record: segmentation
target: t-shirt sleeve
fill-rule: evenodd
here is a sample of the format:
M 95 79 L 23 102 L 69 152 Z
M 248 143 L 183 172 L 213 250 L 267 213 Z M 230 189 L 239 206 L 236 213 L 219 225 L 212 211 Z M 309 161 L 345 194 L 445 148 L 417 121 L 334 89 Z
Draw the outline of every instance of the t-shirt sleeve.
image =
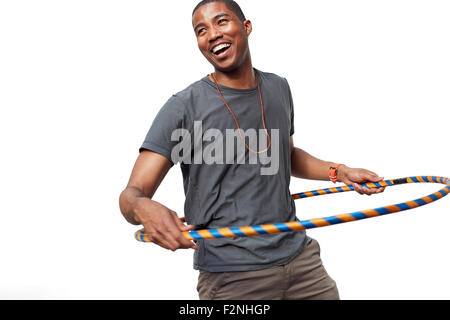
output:
M 171 140 L 172 134 L 176 129 L 181 129 L 185 126 L 184 115 L 184 105 L 180 98 L 179 98 L 174 95 L 167 101 L 157 114 L 153 121 L 142 145 L 139 150 L 139 152 L 146 150 L 152 151 L 162 155 L 170 161 L 172 165 L 176 164 L 178 160 L 173 160 L 171 156 L 172 150 L 175 145 L 179 143 L 179 140 L 173 141 Z
M 285 78 L 284 80 L 286 81 L 288 92 L 289 97 L 290 119 L 290 136 L 292 136 L 293 135 L 295 131 L 294 124 L 294 107 L 292 95 L 288 81 Z

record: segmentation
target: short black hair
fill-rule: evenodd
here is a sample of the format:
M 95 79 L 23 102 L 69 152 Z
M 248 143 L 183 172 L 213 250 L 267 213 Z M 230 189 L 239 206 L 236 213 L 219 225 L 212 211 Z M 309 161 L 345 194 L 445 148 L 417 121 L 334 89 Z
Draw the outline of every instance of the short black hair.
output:
M 197 4 L 192 13 L 192 17 L 194 15 L 197 9 L 206 4 L 216 2 L 221 2 L 225 4 L 228 8 L 229 9 L 235 13 L 240 20 L 241 22 L 245 20 L 246 20 L 245 16 L 243 12 L 238 3 L 233 0 L 202 0 L 201 2 Z

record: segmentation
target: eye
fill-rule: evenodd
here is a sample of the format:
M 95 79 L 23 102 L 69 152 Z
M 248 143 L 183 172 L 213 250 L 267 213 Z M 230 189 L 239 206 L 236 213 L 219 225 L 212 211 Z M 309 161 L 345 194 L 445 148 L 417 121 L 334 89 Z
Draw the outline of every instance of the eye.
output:
M 201 28 L 197 31 L 197 35 L 199 35 L 206 30 L 205 28 Z
M 224 24 L 222 23 L 227 22 L 227 20 L 222 18 L 222 20 L 221 18 L 218 22 L 218 24 Z

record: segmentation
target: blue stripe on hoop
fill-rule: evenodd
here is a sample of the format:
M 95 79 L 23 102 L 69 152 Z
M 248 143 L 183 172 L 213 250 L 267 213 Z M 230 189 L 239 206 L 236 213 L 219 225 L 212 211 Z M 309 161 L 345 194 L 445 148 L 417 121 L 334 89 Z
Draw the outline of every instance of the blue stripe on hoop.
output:
M 368 216 L 363 213 L 364 212 L 358 211 L 356 212 L 350 213 L 350 215 L 351 215 L 357 219 L 359 220 L 362 219 L 368 218 Z
M 300 221 L 298 222 L 306 228 L 307 229 L 314 228 L 318 227 L 316 225 L 311 222 L 307 220 L 305 221 Z
M 324 218 L 322 218 L 331 224 L 338 224 L 343 222 L 342 220 L 334 216 L 329 217 Z
M 412 180 L 417 183 L 420 181 L 415 177 L 410 177 L 411 179 Z
M 428 196 L 434 200 L 438 200 L 439 199 L 436 195 L 432 194 L 431 194 Z
M 209 229 L 209 232 L 216 238 L 224 238 L 224 236 L 216 229 Z
M 259 226 L 252 226 L 253 229 L 260 234 L 268 234 L 268 232 L 264 230 L 261 226 L 257 225 Z
M 381 185 L 377 182 L 372 182 L 375 186 L 376 187 L 381 187 Z M 370 189 L 370 188 L 367 183 L 361 184 L 362 187 L 366 187 Z
M 392 213 L 389 210 L 383 207 L 378 208 L 374 209 L 376 211 L 382 215 Z
M 427 202 L 420 198 L 413 201 L 415 202 L 420 205 L 420 206 L 428 204 L 427 203 Z
M 197 240 L 202 239 L 204 238 L 202 237 L 201 237 L 197 231 L 189 231 L 189 233 L 192 237 L 192 238 Z
M 231 232 L 238 236 L 246 236 L 239 228 L 235 227 L 230 227 L 232 228 L 229 228 Z
M 292 231 L 292 229 L 288 227 L 285 223 L 277 223 L 273 225 L 275 226 L 275 227 L 282 232 L 291 231 Z
M 319 193 L 315 190 L 311 191 L 311 194 L 312 192 L 315 196 L 319 196 L 321 194 Z
M 411 207 L 405 203 L 398 203 L 400 204 L 396 204 L 396 206 L 400 207 L 402 210 L 406 210 L 411 209 Z

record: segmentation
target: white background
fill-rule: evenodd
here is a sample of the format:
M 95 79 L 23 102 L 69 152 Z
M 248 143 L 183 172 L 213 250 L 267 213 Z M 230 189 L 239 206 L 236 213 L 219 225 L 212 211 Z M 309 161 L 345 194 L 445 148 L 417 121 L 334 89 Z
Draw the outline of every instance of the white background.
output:
M 197 299 L 196 287 L 198 272 L 192 269 L 192 251 L 170 252 L 151 244 L 138 243 L 132 235 L 139 228 L 128 224 L 119 212 L 118 197 L 127 182 L 139 148 L 156 113 L 169 97 L 213 70 L 198 50 L 191 24 L 191 12 L 197 1 L 186 0 L 164 1 L 16 1 L 0 1 L 0 133 L 1 137 L 0 184 L 1 203 L 0 242 L 0 299 Z M 450 70 L 450 4 L 446 1 L 298 1 L 240 0 L 241 6 L 253 25 L 250 45 L 254 67 L 286 77 L 290 82 L 295 104 L 295 145 L 322 159 L 370 169 L 389 179 L 417 175 L 450 175 L 448 137 Z M 449 241 L 450 199 L 445 198 L 427 206 L 389 216 L 308 231 L 310 236 L 320 241 L 325 268 L 337 283 L 342 299 L 449 299 L 450 273 Z M 384 194 L 369 197 L 351 193 L 296 200 L 298 218 L 305 219 L 361 210 L 411 200 L 432 193 L 443 186 L 435 184 L 414 184 L 388 188 Z M 183 215 L 184 195 L 180 167 L 171 170 L 153 198 Z M 322 182 L 293 179 L 291 186 L 292 193 L 330 186 L 330 182 Z

